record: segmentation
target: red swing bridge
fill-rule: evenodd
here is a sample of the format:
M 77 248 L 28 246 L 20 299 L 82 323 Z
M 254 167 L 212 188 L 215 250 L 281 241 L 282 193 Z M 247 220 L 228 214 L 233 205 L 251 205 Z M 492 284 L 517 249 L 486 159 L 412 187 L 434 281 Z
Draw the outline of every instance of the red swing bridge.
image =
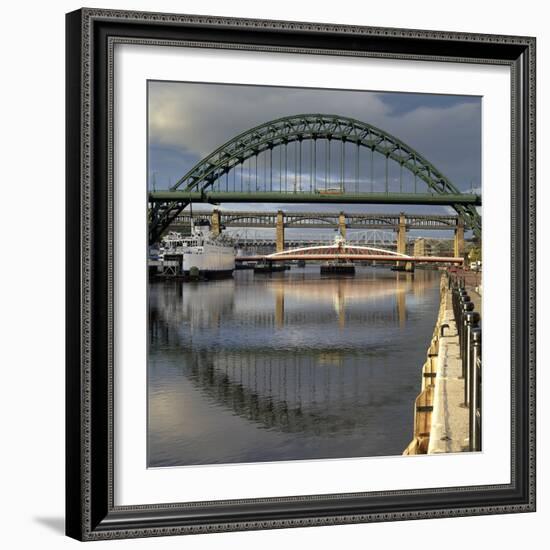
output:
M 320 245 L 289 249 L 267 255 L 237 256 L 236 261 L 241 263 L 246 262 L 260 262 L 265 263 L 294 261 L 317 262 L 321 261 L 336 262 L 386 262 L 413 267 L 417 263 L 435 263 L 459 265 L 464 263 L 463 257 L 431 256 L 413 256 L 393 251 L 372 247 L 347 244 L 343 239 L 328 245 Z

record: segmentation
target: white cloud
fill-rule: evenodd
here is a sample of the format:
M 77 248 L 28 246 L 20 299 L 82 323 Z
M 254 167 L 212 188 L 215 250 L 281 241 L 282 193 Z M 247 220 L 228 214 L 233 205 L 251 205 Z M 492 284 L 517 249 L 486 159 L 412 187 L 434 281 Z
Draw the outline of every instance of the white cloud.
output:
M 302 89 L 288 89 L 248 86 L 236 86 L 220 85 L 214 86 L 173 83 L 151 83 L 149 99 L 150 127 L 150 138 L 153 143 L 176 147 L 194 153 L 202 158 L 213 150 L 239 133 L 264 122 L 293 114 L 317 112 L 356 116 L 365 111 L 378 118 L 388 111 L 387 107 L 376 94 L 352 94 L 352 98 L 343 105 L 338 101 L 338 96 L 330 92 L 312 94 Z

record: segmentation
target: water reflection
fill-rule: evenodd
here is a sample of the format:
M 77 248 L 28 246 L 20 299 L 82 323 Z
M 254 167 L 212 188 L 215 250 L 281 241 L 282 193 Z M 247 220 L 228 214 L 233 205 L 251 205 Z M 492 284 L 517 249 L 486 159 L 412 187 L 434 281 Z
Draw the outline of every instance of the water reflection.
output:
M 414 276 L 371 268 L 359 268 L 354 279 L 320 278 L 317 266 L 268 276 L 255 276 L 249 271 L 236 272 L 234 279 L 205 283 L 160 282 L 150 285 L 149 362 L 149 465 L 156 466 L 401 454 L 411 436 L 413 403 L 420 386 L 420 370 L 437 313 L 439 275 L 435 272 L 417 272 Z

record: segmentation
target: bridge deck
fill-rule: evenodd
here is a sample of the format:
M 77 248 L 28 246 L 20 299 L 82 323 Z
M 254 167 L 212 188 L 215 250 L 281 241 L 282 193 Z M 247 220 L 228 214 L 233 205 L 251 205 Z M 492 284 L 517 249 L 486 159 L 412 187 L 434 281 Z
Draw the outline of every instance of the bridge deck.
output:
M 459 204 L 481 206 L 481 195 L 461 193 L 448 193 L 444 194 L 428 193 L 354 193 L 326 194 L 306 192 L 269 192 L 257 191 L 245 192 L 203 191 L 199 192 L 185 191 L 154 191 L 149 193 L 149 201 L 156 202 L 177 201 L 199 203 L 203 202 L 208 203 L 244 203 L 248 202 L 257 203 L 319 203 L 362 204 L 392 204 L 415 205 L 443 205 L 450 206 Z
M 236 257 L 236 262 L 246 262 L 261 261 L 274 262 L 299 260 L 312 261 L 348 260 L 363 261 L 392 262 L 400 261 L 405 262 L 430 263 L 445 263 L 462 264 L 464 260 L 459 257 L 416 256 L 405 256 L 374 254 L 311 254 L 290 253 L 278 256 L 265 255 L 243 256 Z

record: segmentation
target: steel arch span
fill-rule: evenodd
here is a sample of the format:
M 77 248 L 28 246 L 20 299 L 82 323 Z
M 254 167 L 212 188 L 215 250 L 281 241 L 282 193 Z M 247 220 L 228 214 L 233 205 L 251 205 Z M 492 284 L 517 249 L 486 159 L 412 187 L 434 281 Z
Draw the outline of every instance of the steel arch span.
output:
M 340 255 L 348 257 L 358 256 L 379 255 L 384 255 L 394 257 L 397 259 L 410 260 L 414 258 L 406 254 L 370 246 L 366 246 L 346 243 L 342 241 L 329 245 L 323 245 L 303 247 L 293 249 L 289 249 L 270 254 L 265 257 L 267 260 L 280 259 L 298 254 L 302 256 L 333 255 L 336 260 Z
M 398 138 L 368 123 L 346 116 L 331 114 L 298 114 L 269 121 L 239 134 L 219 147 L 199 162 L 170 188 L 170 192 L 179 191 L 204 193 L 221 182 L 222 177 L 249 159 L 283 146 L 293 142 L 324 140 L 333 140 L 356 145 L 377 153 L 399 164 L 400 170 L 404 169 L 423 181 L 433 195 L 461 195 L 459 189 L 425 157 Z M 156 241 L 172 221 L 189 202 L 187 198 L 154 204 L 150 221 L 150 240 Z M 471 228 L 478 237 L 481 232 L 481 218 L 473 204 L 453 203 L 453 208 L 463 216 L 467 227 Z M 269 168 L 273 171 L 273 162 Z

